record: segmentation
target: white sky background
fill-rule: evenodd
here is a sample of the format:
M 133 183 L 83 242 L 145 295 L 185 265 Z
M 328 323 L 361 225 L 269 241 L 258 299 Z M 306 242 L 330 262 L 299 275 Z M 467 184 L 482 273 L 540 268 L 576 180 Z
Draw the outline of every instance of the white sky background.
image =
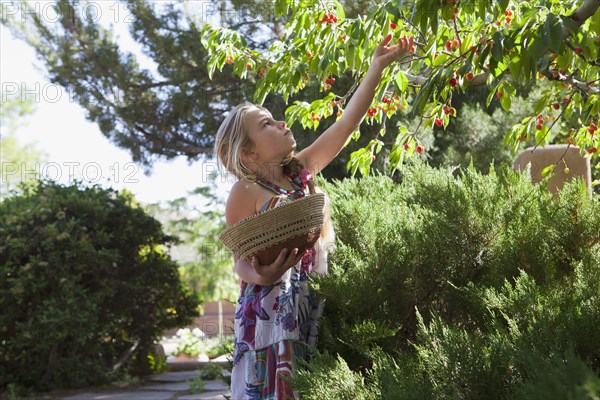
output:
M 38 166 L 34 171 L 19 171 L 54 179 L 65 184 L 77 178 L 119 190 L 126 188 L 132 192 L 138 200 L 144 203 L 161 202 L 184 196 L 195 187 L 206 185 L 208 173 L 217 168 L 214 163 L 205 164 L 198 162 L 189 165 L 184 156 L 168 161 L 156 161 L 151 177 L 144 175 L 143 168 L 132 161 L 127 151 L 116 147 L 101 132 L 97 125 L 85 120 L 85 110 L 69 96 L 69 90 L 48 82 L 44 65 L 36 57 L 32 48 L 22 41 L 14 38 L 7 28 L 0 24 L 0 76 L 3 91 L 7 95 L 17 87 L 27 91 L 26 98 L 35 99 L 35 111 L 16 132 L 20 145 L 37 142 L 37 147 L 48 154 L 48 162 Z M 155 72 L 154 62 L 142 54 L 140 46 L 131 39 L 128 30 L 128 11 L 121 2 L 104 0 L 94 2 L 89 12 L 101 10 L 102 15 L 93 17 L 108 28 L 112 23 L 114 37 L 121 50 L 135 54 L 141 67 Z M 51 8 L 52 1 L 40 1 L 38 11 L 52 21 L 57 15 Z M 222 198 L 226 197 L 233 183 L 233 177 L 219 179 L 218 193 Z M 18 5 L 22 2 L 1 1 L 2 12 L 7 12 L 9 3 Z

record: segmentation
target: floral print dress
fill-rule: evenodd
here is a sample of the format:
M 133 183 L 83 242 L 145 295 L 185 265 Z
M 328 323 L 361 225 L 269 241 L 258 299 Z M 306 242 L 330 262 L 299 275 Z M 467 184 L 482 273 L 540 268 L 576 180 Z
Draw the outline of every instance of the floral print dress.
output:
M 294 266 L 285 272 L 283 276 L 272 285 L 264 286 L 242 281 L 240 295 L 237 301 L 234 323 L 235 333 L 232 378 L 232 400 L 253 399 L 294 399 L 298 397 L 288 381 L 293 369 L 298 367 L 298 359 L 308 359 L 312 356 L 317 338 L 317 322 L 323 311 L 324 300 L 318 300 L 309 291 L 309 274 L 326 272 L 326 252 L 321 250 L 318 243 Z M 285 166 L 283 171 L 294 186 L 294 191 L 288 191 L 266 180 L 260 179 L 256 182 L 275 192 L 276 196 L 263 205 L 260 211 L 265 211 L 305 196 L 307 170 L 303 170 L 299 175 L 294 176 Z

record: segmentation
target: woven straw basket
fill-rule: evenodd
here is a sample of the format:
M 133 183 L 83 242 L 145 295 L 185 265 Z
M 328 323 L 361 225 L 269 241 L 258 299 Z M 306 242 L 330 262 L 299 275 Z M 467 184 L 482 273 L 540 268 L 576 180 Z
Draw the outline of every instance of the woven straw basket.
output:
M 250 261 L 252 255 L 256 255 L 261 265 L 267 265 L 273 263 L 283 248 L 291 249 L 297 246 L 299 254 L 314 245 L 318 239 L 323 225 L 325 197 L 324 193 L 315 193 L 289 202 L 272 209 L 253 215 L 220 232 L 218 237 L 237 257 Z

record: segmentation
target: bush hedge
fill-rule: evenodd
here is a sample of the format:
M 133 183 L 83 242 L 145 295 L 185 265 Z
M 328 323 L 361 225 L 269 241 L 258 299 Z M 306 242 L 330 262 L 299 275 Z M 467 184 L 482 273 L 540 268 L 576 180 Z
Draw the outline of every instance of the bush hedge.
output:
M 81 181 L 68 187 L 52 181 L 39 181 L 16 196 L 10 197 L 0 203 L 0 346 L 0 388 L 9 384 L 41 390 L 84 386 L 108 382 L 121 372 L 133 373 L 146 364 L 154 343 L 166 329 L 188 324 L 197 313 L 197 302 L 180 281 L 176 264 L 164 250 L 178 239 L 164 234 L 160 223 L 142 210 L 131 195 L 97 187 L 82 188 Z
M 318 182 L 330 196 L 338 251 L 330 256 L 330 274 L 313 281 L 313 291 L 326 300 L 325 313 L 320 322 L 319 356 L 295 375 L 295 384 L 304 399 L 359 399 L 471 399 L 542 398 L 556 388 L 565 398 L 600 399 L 600 206 L 597 194 L 590 202 L 585 184 L 579 180 L 568 182 L 555 201 L 544 185 L 532 185 L 526 174 L 519 174 L 504 164 L 487 174 L 478 173 L 472 165 L 466 169 L 432 168 L 424 164 L 405 165 L 399 185 L 382 175 L 330 183 Z M 347 382 L 339 385 L 327 384 L 333 381 Z

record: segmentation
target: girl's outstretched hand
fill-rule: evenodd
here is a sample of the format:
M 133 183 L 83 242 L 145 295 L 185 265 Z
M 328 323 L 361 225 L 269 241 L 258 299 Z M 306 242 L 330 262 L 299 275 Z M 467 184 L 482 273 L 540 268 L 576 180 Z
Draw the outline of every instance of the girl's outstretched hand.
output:
M 373 58 L 373 64 L 378 64 L 383 69 L 390 65 L 395 60 L 409 52 L 414 43 L 414 37 L 409 37 L 405 35 L 398 39 L 398 44 L 390 46 L 388 46 L 392 38 L 392 34 L 390 32 L 376 48 Z

